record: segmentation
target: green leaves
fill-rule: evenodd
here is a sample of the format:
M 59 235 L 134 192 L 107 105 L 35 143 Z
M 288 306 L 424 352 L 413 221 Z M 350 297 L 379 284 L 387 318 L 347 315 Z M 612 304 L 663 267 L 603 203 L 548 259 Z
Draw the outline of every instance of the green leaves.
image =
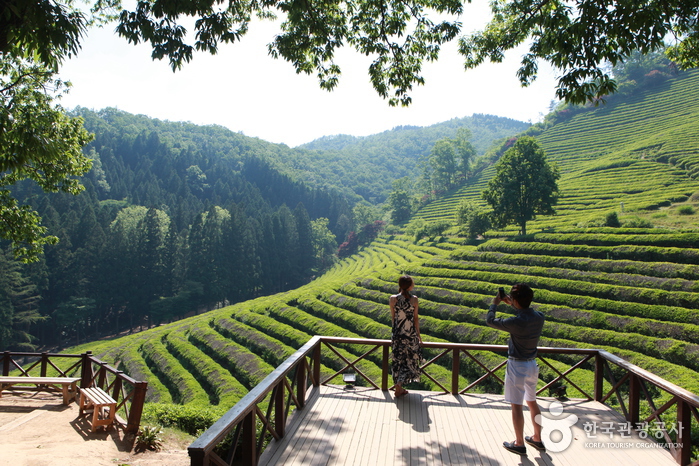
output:
M 493 18 L 483 30 L 460 40 L 460 51 L 466 58 L 465 65 L 467 69 L 476 67 L 487 58 L 494 62 L 501 62 L 505 52 L 529 40 L 529 53 L 524 55 L 517 75 L 524 86 L 529 85 L 536 77 L 538 60 L 547 61 L 561 72 L 556 96 L 560 99 L 575 104 L 582 104 L 615 92 L 616 86 L 605 68 L 607 63 L 614 65 L 625 59 L 635 50 L 645 53 L 662 48 L 666 37 L 672 33 L 678 40 L 670 55 L 684 67 L 696 66 L 698 50 L 696 43 L 697 26 L 696 19 L 699 2 L 675 0 L 648 0 L 641 2 L 622 0 L 598 2 L 576 2 L 574 7 L 557 0 L 505 0 L 492 3 Z
M 552 215 L 556 212 L 553 207 L 558 200 L 558 190 L 557 181 L 560 177 L 556 166 L 548 164 L 543 150 L 539 146 L 535 139 L 531 137 L 521 137 L 511 148 L 506 151 L 496 165 L 496 174 L 489 183 L 487 189 L 482 192 L 482 197 L 493 207 L 493 220 L 495 225 L 501 227 L 513 223 L 520 226 L 522 235 L 526 235 L 526 223 L 536 218 L 536 215 Z
M 59 106 L 54 105 L 54 97 L 67 89 L 67 85 L 59 80 L 54 80 L 52 72 L 43 67 L 18 58 L 4 56 L 0 63 L 0 173 L 0 236 L 11 241 L 16 257 L 28 262 L 37 260 L 44 244 L 54 244 L 58 238 L 46 235 L 47 229 L 42 227 L 39 215 L 28 206 L 20 206 L 7 188 L 22 180 L 29 179 L 37 183 L 44 191 L 77 194 L 84 188 L 75 177 L 81 176 L 91 168 L 91 161 L 82 154 L 82 147 L 93 138 L 82 126 L 82 119 L 68 117 Z

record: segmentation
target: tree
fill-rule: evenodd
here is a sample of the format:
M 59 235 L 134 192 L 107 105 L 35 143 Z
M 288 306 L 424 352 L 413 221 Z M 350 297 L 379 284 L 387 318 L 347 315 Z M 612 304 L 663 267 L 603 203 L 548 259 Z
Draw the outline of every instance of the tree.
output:
M 21 263 L 13 259 L 10 255 L 0 248 L 0 347 L 6 350 L 32 351 L 37 348 L 33 345 L 34 337 L 29 334 L 29 326 L 44 319 L 37 310 L 40 297 L 37 292 L 36 286 L 30 282 L 23 272 Z
M 517 75 L 524 86 L 536 79 L 539 61 L 549 62 L 561 71 L 557 93 L 560 98 L 578 102 L 604 96 L 616 88 L 605 67 L 606 63 L 616 64 L 636 49 L 644 53 L 662 47 L 665 37 L 677 38 L 669 54 L 684 67 L 694 67 L 699 63 L 699 0 L 646 0 L 635 2 L 620 0 L 577 2 L 573 5 L 556 0 L 503 0 L 491 3 L 492 18 L 482 31 L 461 37 L 461 16 L 467 12 L 466 1 L 448 0 L 403 2 L 367 1 L 325 3 L 272 1 L 268 2 L 139 0 L 132 10 L 123 9 L 121 0 L 92 0 L 91 17 L 87 17 L 69 0 L 30 2 L 23 0 L 7 0 L 0 8 L 0 52 L 13 51 L 27 57 L 37 55 L 44 64 L 55 64 L 79 50 L 81 37 L 87 25 L 115 20 L 117 33 L 132 43 L 150 43 L 154 60 L 167 58 L 174 71 L 193 59 L 194 50 L 217 53 L 220 44 L 238 42 L 247 32 L 253 17 L 268 18 L 284 17 L 280 31 L 268 46 L 270 54 L 290 62 L 298 73 L 316 74 L 322 88 L 332 90 L 337 84 L 342 71 L 335 61 L 335 52 L 346 44 L 364 55 L 375 57 L 368 70 L 373 87 L 392 105 L 409 105 L 412 87 L 424 84 L 422 64 L 437 59 L 442 45 L 459 37 L 459 52 L 464 55 L 466 68 L 474 68 L 487 59 L 499 63 L 507 51 L 524 44 L 529 44 Z M 184 27 L 192 18 L 195 22 L 193 35 Z
M 459 128 L 456 138 L 444 138 L 437 141 L 434 145 L 423 167 L 423 177 L 430 187 L 430 191 L 439 192 L 448 190 L 459 184 L 468 175 L 471 161 L 476 153 L 475 149 L 469 141 L 472 133 L 466 128 Z
M 42 226 L 39 214 L 28 205 L 20 205 L 11 192 L 10 187 L 25 179 L 33 180 L 45 191 L 78 194 L 83 188 L 75 177 L 83 175 L 91 168 L 91 160 L 82 154 L 82 148 L 92 138 L 82 125 L 82 119 L 67 117 L 61 108 L 54 105 L 55 93 L 65 90 L 65 84 L 53 78 L 53 73 L 42 67 L 21 59 L 1 55 L 0 63 L 0 237 L 10 240 L 16 257 L 28 262 L 37 260 L 45 244 L 56 244 L 57 238 L 47 234 L 47 228 Z
M 529 137 L 520 137 L 512 147 L 505 152 L 496 165 L 496 174 L 490 181 L 486 190 L 482 191 L 482 196 L 493 209 L 493 222 L 496 227 L 502 227 L 513 223 L 519 225 L 522 235 L 526 235 L 526 223 L 536 218 L 536 215 L 555 215 L 554 205 L 557 203 L 558 193 L 557 181 L 560 177 L 556 166 L 548 163 L 544 152 L 539 146 L 535 138 Z
M 327 218 L 322 217 L 315 220 L 311 221 L 312 235 L 312 242 L 314 250 L 315 264 L 315 271 L 319 274 L 329 268 L 335 261 L 335 253 L 338 247 L 335 239 L 335 235 L 329 230 L 328 226 L 329 222 Z
M 460 227 L 460 232 L 469 238 L 473 239 L 483 234 L 492 227 L 489 213 L 482 208 L 478 206 L 472 201 L 462 201 L 457 209 L 457 223 Z

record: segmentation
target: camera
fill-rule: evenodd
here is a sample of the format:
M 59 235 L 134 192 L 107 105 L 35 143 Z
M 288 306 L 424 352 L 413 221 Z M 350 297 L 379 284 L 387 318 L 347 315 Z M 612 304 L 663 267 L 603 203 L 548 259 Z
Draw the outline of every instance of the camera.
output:
M 501 299 L 505 298 L 506 294 L 505 295 L 505 291 L 503 287 L 500 287 L 498 293 L 498 297 Z

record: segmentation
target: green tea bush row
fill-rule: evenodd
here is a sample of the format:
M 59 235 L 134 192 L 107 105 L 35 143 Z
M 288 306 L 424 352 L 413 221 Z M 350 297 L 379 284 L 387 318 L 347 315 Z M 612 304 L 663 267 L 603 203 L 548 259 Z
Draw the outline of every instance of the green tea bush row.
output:
M 224 337 L 209 327 L 193 327 L 189 334 L 189 340 L 221 366 L 229 370 L 231 374 L 249 390 L 261 382 L 274 368 L 265 362 L 261 358 L 244 347 Z
M 699 324 L 699 315 L 695 310 L 683 308 L 621 301 L 561 293 L 540 288 L 535 288 L 535 302 L 552 304 L 582 309 L 597 310 L 608 313 L 635 316 L 665 321 L 687 323 L 695 325 Z M 498 283 L 486 283 L 478 281 L 471 281 L 420 276 L 420 292 L 429 299 L 437 301 L 460 305 L 471 305 L 477 307 L 484 306 L 476 304 L 478 301 L 487 303 L 497 290 Z M 503 284 L 512 282 L 502 281 Z
M 492 240 L 478 246 L 480 251 L 493 251 L 520 254 L 531 254 L 555 256 L 585 257 L 598 259 L 621 260 L 637 260 L 642 257 L 645 262 L 667 262 L 683 264 L 697 264 L 699 260 L 699 250 L 695 249 L 687 250 L 679 248 L 673 248 L 650 246 L 630 246 L 624 245 L 611 247 L 610 246 L 565 245 L 546 243 L 509 242 Z
M 164 339 L 164 343 L 168 350 L 173 353 L 203 386 L 213 399 L 213 404 L 230 407 L 239 401 L 248 391 L 245 387 L 226 370 L 216 363 L 208 356 L 189 342 L 183 333 L 174 331 L 167 334 Z
M 528 242 L 596 246 L 641 245 L 646 246 L 682 248 L 687 249 L 697 248 L 699 245 L 699 233 L 651 234 L 625 234 L 577 233 L 573 234 L 561 233 L 536 233 L 531 235 L 521 236 L 516 239 L 517 241 Z M 692 253 L 696 256 L 697 252 Z
M 169 390 L 151 370 L 146 363 L 136 344 L 124 345 L 123 350 L 120 355 L 120 366 L 118 369 L 123 371 L 135 380 L 148 382 L 148 389 L 146 395 L 146 402 L 172 403 L 172 397 Z
M 368 318 L 361 314 L 359 314 L 331 305 L 324 301 L 309 297 L 298 301 L 297 307 L 301 310 L 324 320 L 342 327 L 355 333 L 361 337 L 367 338 L 384 339 L 391 339 L 391 335 L 390 320 L 379 323 L 380 321 Z
M 293 348 L 297 349 L 301 347 L 311 339 L 312 335 L 299 330 L 292 326 L 281 323 L 276 319 L 269 316 L 269 311 L 264 311 L 268 314 L 261 314 L 241 307 L 236 309 L 231 315 L 233 319 L 243 323 Z
M 699 309 L 699 293 L 695 293 L 683 291 L 671 291 L 601 283 L 594 283 L 578 280 L 563 279 L 513 273 L 492 272 L 462 269 L 453 269 L 422 267 L 409 268 L 407 272 L 420 277 L 423 283 L 428 282 L 434 286 L 441 286 L 443 282 L 446 288 L 454 288 L 472 291 L 471 282 L 475 281 L 489 283 L 528 283 L 532 288 L 549 290 L 565 294 L 580 296 L 591 296 L 601 299 L 607 299 L 686 308 Z M 453 280 L 441 280 L 442 278 L 449 279 L 464 280 L 463 285 Z M 699 323 L 698 317 L 693 323 Z
M 608 273 L 596 271 L 587 271 L 553 266 L 549 267 L 530 265 L 519 265 L 473 261 L 457 261 L 445 259 L 431 259 L 423 264 L 426 268 L 442 269 L 447 270 L 448 275 L 438 274 L 442 276 L 450 276 L 451 270 L 466 270 L 515 274 L 546 277 L 552 277 L 570 280 L 648 288 L 654 288 L 669 291 L 692 291 L 699 292 L 699 283 L 694 280 L 687 280 L 672 278 L 662 278 L 635 274 L 615 273 Z M 452 276 L 458 276 L 457 272 Z
M 695 369 L 699 369 L 699 345 L 682 342 L 670 339 L 664 339 L 634 334 L 626 334 L 608 330 L 593 329 L 554 322 L 547 322 L 543 330 L 543 335 L 552 338 L 587 343 L 593 347 L 603 344 L 609 346 L 632 351 L 666 360 Z M 505 344 L 495 339 L 502 333 L 485 326 L 485 311 L 471 313 L 472 318 L 480 314 L 480 318 L 473 323 L 437 319 L 423 312 L 421 319 L 421 329 L 424 323 L 425 331 L 451 341 L 467 343 L 475 342 L 493 344 Z M 358 313 L 362 306 L 355 303 L 353 307 Z M 342 301 L 346 305 L 351 299 L 347 298 Z M 334 301 L 340 301 L 336 296 Z M 427 307 L 422 306 L 426 311 Z
M 190 372 L 173 356 L 169 352 L 159 339 L 153 338 L 143 342 L 140 349 L 146 362 L 156 376 L 168 389 L 174 402 L 181 404 L 191 403 L 195 405 L 204 406 L 210 404 L 210 399 L 208 394 Z
M 387 325 L 382 325 L 375 322 L 371 318 L 334 306 L 327 302 L 309 298 L 299 304 L 301 309 L 322 319 L 335 320 L 346 318 L 345 325 L 349 324 L 349 330 L 354 329 L 358 335 L 365 338 L 382 339 L 391 339 L 390 317 Z M 428 372 L 442 384 L 451 383 L 451 361 L 444 358 L 430 368 Z M 438 386 L 427 380 L 423 380 L 420 385 L 430 390 L 439 390 Z M 369 356 L 378 365 L 382 364 L 382 354 L 378 351 Z M 426 359 L 437 355 L 435 351 L 424 350 Z M 425 341 L 439 341 L 432 338 L 427 334 L 423 334 Z M 449 364 L 449 369 L 440 366 L 440 364 Z M 461 383 L 467 382 L 464 378 Z
M 280 306 L 270 310 L 271 315 L 278 319 L 281 322 L 316 335 L 331 336 L 351 338 L 359 338 L 363 337 L 324 320 L 311 315 L 299 309 L 286 306 Z M 350 361 L 354 360 L 370 348 L 364 345 L 339 344 L 336 347 L 342 355 Z M 381 368 L 374 362 L 366 358 L 357 364 L 360 370 L 375 382 L 381 380 Z M 346 365 L 333 354 L 327 354 L 326 359 L 324 358 L 325 364 L 337 370 Z
M 294 326 L 290 324 L 286 324 L 276 313 L 281 312 L 279 308 L 286 309 L 290 309 L 292 312 L 287 316 L 292 317 L 293 308 L 282 306 L 278 306 L 272 314 L 270 307 L 265 311 L 275 316 L 274 318 L 267 316 L 255 313 L 245 309 L 237 309 L 232 317 L 245 323 L 267 334 L 296 348 L 300 348 L 312 338 L 312 335 L 298 329 Z M 334 355 L 330 355 L 326 350 L 323 354 L 322 362 L 325 366 L 321 367 L 321 373 L 323 377 L 327 377 L 345 365 Z M 344 357 L 351 361 L 357 358 L 357 354 L 348 352 L 341 346 L 338 350 Z M 344 330 L 344 335 L 335 335 L 338 336 L 348 336 L 348 332 Z M 354 350 L 357 351 L 357 345 L 350 345 L 350 347 L 354 346 Z M 332 368 L 332 370 L 326 368 Z
M 261 357 L 269 364 L 274 367 L 278 366 L 297 350 L 269 336 L 265 333 L 257 330 L 233 319 L 223 318 L 218 318 L 211 321 L 212 327 L 218 332 L 248 349 Z
M 634 274 L 664 278 L 676 278 L 695 281 L 699 279 L 699 266 L 690 264 L 676 264 L 664 262 L 645 262 L 634 260 L 613 260 L 571 257 L 554 256 L 484 251 L 478 251 L 462 249 L 451 254 L 451 259 L 467 261 L 477 261 L 490 263 L 563 268 L 594 272 Z
M 596 328 L 626 333 L 634 333 L 661 338 L 669 338 L 699 345 L 699 326 L 695 325 L 672 322 L 661 322 L 656 320 L 637 317 L 620 316 L 602 312 L 569 308 L 557 305 L 539 304 L 535 303 L 533 307 L 545 313 L 547 322 L 560 322 L 588 328 Z M 448 304 L 432 301 L 422 296 L 420 303 L 421 314 L 429 315 L 440 319 L 479 324 L 483 322 L 490 297 L 474 295 L 473 307 Z M 340 291 L 344 294 L 365 300 L 381 303 L 381 298 L 385 297 L 385 293 L 351 284 L 345 284 Z M 366 279 L 362 282 L 375 287 L 382 287 L 381 282 L 377 279 Z M 383 282 L 384 289 L 391 285 Z

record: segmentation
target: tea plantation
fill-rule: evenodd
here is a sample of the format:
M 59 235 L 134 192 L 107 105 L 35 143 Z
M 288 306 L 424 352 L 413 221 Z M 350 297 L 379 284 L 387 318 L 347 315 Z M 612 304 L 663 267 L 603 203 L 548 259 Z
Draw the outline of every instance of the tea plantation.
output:
M 405 232 L 383 236 L 308 285 L 292 291 L 245 302 L 115 340 L 96 342 L 67 350 L 72 353 L 90 350 L 135 378 L 149 381 L 148 402 L 181 404 L 215 415 L 231 406 L 314 334 L 390 339 L 389 295 L 397 291 L 396 280 L 402 272 L 414 276 L 420 303 L 421 327 L 424 340 L 504 345 L 507 335 L 484 325 L 485 310 L 499 287 L 525 281 L 535 289 L 535 305 L 547 316 L 541 345 L 557 347 L 601 347 L 693 392 L 699 391 L 699 214 L 678 215 L 679 204 L 699 210 L 699 164 L 699 73 L 693 72 L 645 92 L 579 114 L 536 135 L 561 172 L 558 215 L 531 221 L 528 237 L 518 237 L 513 229 L 488 232 L 485 239 L 472 243 L 454 233 L 417 242 Z M 412 221 L 453 220 L 456 207 L 462 199 L 477 199 L 494 170 L 490 166 L 466 186 L 425 207 Z M 479 378 L 483 371 L 475 364 L 462 363 L 462 386 Z M 362 372 L 380 377 L 380 354 L 363 362 Z M 450 380 L 450 361 L 444 361 L 445 367 L 433 366 L 429 373 L 438 380 Z M 610 212 L 616 212 L 622 225 L 618 228 L 600 226 Z M 364 348 L 348 346 L 339 350 L 354 358 L 364 353 Z M 340 369 L 338 360 L 323 360 L 325 373 Z M 581 385 L 591 387 L 591 374 L 576 370 Z M 484 361 L 502 358 L 488 353 L 480 355 Z M 428 379 L 421 388 L 434 388 Z

